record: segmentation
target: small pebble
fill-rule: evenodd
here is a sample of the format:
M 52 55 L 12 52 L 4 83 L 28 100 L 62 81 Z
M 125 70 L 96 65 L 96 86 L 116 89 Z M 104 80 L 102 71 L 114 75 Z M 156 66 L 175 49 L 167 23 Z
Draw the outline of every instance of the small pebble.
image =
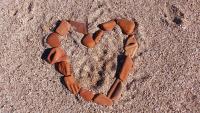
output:
M 92 100 L 94 96 L 93 92 L 83 88 L 81 88 L 79 93 L 82 98 L 86 101 L 91 101 Z
M 119 25 L 121 29 L 124 34 L 128 35 L 133 33 L 135 27 L 135 23 L 134 22 L 127 19 L 120 19 L 116 20 L 118 25 Z
M 56 33 L 52 33 L 48 36 L 47 41 L 47 43 L 52 47 L 57 47 L 61 45 L 59 38 L 59 35 Z
M 96 96 L 95 94 L 94 101 L 94 102 L 100 105 L 111 106 L 113 103 L 111 99 L 110 99 L 106 96 L 102 94 L 97 94 Z
M 110 21 L 103 23 L 99 25 L 100 29 L 104 30 L 105 31 L 112 31 L 115 26 L 116 26 L 116 22 L 114 20 L 110 20 Z

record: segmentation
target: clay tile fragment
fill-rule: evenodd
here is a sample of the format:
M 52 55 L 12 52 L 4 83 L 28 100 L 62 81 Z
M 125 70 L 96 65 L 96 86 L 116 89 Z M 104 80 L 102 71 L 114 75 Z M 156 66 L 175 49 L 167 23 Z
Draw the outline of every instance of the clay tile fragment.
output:
M 60 44 L 59 35 L 56 33 L 52 33 L 48 36 L 47 41 L 47 43 L 52 47 L 56 47 L 60 46 Z
M 125 55 L 128 56 L 133 57 L 135 55 L 138 48 L 138 44 L 136 40 L 134 35 L 129 35 L 127 40 L 125 44 L 124 51 L 125 49 Z
M 86 23 L 83 23 L 69 20 L 68 21 L 71 25 L 73 29 L 74 27 L 74 30 L 80 33 L 84 34 L 88 34 L 88 28 Z
M 58 71 L 65 76 L 70 76 L 72 73 L 73 75 L 72 70 L 70 63 L 66 62 L 68 61 L 62 61 L 64 62 L 60 62 L 56 64 L 57 68 Z
M 92 48 L 95 46 L 95 42 L 91 34 L 88 34 L 84 36 L 81 41 L 82 44 L 87 47 Z
M 99 30 L 95 32 L 93 36 L 94 40 L 96 44 L 99 43 L 104 34 L 104 31 L 103 30 Z
M 118 25 L 119 25 L 121 29 L 124 34 L 128 35 L 132 33 L 133 33 L 135 27 L 135 23 L 134 22 L 127 19 L 118 19 L 116 20 Z
M 93 92 L 83 88 L 81 88 L 79 93 L 82 98 L 86 101 L 91 101 L 92 100 L 94 96 Z
M 99 25 L 100 29 L 104 30 L 105 31 L 112 31 L 113 29 L 116 25 L 116 24 L 115 20 L 110 20 L 110 21 L 103 23 Z
M 116 79 L 115 81 L 108 92 L 108 98 L 111 98 L 113 100 L 117 100 L 121 97 L 122 91 L 122 83 L 120 79 Z
M 121 70 L 119 76 L 119 78 L 123 81 L 127 79 L 129 71 L 130 71 L 133 66 L 133 62 L 131 58 L 132 57 L 127 56 L 126 57 Z
M 75 80 L 74 76 L 72 75 L 68 76 L 64 76 L 64 78 L 65 84 L 68 89 L 69 90 L 75 95 L 77 95 L 80 90 L 80 86 Z
M 94 102 L 100 105 L 111 106 L 113 103 L 111 99 L 106 96 L 102 94 L 96 94 L 93 100 Z
M 62 20 L 56 29 L 56 32 L 62 36 L 66 35 L 68 32 L 71 26 L 66 20 Z
M 50 64 L 54 64 L 59 62 L 66 61 L 68 60 L 67 55 L 66 57 L 64 50 L 60 47 L 56 47 L 58 48 L 52 48 L 47 58 L 47 59 Z

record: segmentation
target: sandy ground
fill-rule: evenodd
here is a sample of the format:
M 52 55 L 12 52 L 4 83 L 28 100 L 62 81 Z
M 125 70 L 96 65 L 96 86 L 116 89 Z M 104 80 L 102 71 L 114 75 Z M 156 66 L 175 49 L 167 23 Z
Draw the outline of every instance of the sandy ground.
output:
M 144 113 L 196 113 L 200 112 L 200 0 L 109 0 L 47 0 L 0 0 L 0 113 L 23 113 L 32 112 L 37 113 L 41 112 L 46 113 L 88 113 L 93 112 Z M 88 103 L 79 97 L 75 98 L 66 88 L 62 83 L 62 75 L 55 71 L 54 67 L 41 59 L 43 52 L 49 47 L 45 42 L 45 38 L 51 31 L 57 21 L 63 19 L 70 19 L 84 22 L 88 22 L 90 32 L 92 33 L 98 29 L 97 25 L 114 18 L 126 18 L 137 21 L 138 27 L 136 32 L 139 45 L 139 49 L 135 58 L 135 70 L 131 72 L 126 83 L 124 83 L 122 98 L 111 107 L 100 106 L 93 103 Z M 123 51 L 123 41 L 125 37 L 117 26 L 113 32 L 108 32 L 97 46 L 93 49 L 88 49 L 81 44 L 80 41 L 83 35 L 75 32 L 70 32 L 69 37 L 62 37 L 62 47 L 65 49 L 71 60 L 77 81 L 83 86 L 91 88 L 93 91 L 106 93 L 114 80 L 115 73 L 121 59 L 120 55 Z

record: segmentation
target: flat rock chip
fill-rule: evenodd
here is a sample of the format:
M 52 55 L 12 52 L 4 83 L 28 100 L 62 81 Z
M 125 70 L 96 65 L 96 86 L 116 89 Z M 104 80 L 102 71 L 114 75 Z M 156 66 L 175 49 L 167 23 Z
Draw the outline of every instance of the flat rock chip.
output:
M 58 71 L 65 76 L 70 76 L 72 74 L 71 71 L 71 65 L 66 61 L 62 61 L 64 62 L 60 62 L 56 64 Z
M 93 92 L 83 88 L 81 88 L 79 93 L 82 98 L 86 101 L 91 101 L 92 100 L 94 96 Z
M 115 26 L 116 26 L 116 22 L 114 20 L 110 20 L 110 21 L 103 23 L 99 25 L 100 29 L 104 30 L 105 31 L 112 31 Z
M 135 23 L 134 22 L 127 19 L 119 19 L 118 18 L 117 23 L 120 27 L 123 33 L 127 35 L 131 34 L 132 33 L 133 33 L 135 27 Z
M 88 34 L 84 36 L 81 41 L 82 44 L 87 47 L 92 48 L 95 46 L 95 40 L 94 42 L 93 38 L 91 34 Z
M 121 70 L 120 73 L 119 78 L 123 81 L 127 79 L 129 71 L 130 71 L 133 66 L 133 62 L 131 58 L 132 57 L 127 56 L 126 57 Z
M 62 20 L 56 29 L 56 32 L 62 36 L 67 35 L 68 32 L 71 26 L 66 20 Z
M 48 55 L 47 59 L 50 64 L 54 64 L 59 62 L 66 61 L 68 60 L 64 50 L 60 47 L 55 47 L 57 48 L 52 48 L 49 54 Z
M 106 96 L 102 94 L 97 94 L 96 96 L 95 94 L 94 101 L 94 102 L 100 105 L 111 106 L 113 103 L 111 99 Z
M 52 33 L 48 36 L 47 41 L 47 43 L 52 47 L 57 47 L 61 45 L 59 38 L 59 35 L 56 33 Z
M 136 40 L 134 35 L 129 35 L 127 40 L 125 44 L 124 51 L 125 49 L 125 55 L 132 57 L 134 57 L 138 48 L 138 44 Z
M 103 30 L 99 30 L 95 32 L 93 36 L 95 43 L 99 43 L 104 34 L 104 31 Z
M 86 23 L 83 23 L 69 20 L 68 21 L 74 29 L 76 31 L 83 34 L 88 34 L 88 28 Z
M 120 79 L 116 79 L 115 81 L 108 92 L 108 98 L 111 98 L 112 100 L 116 100 L 120 98 L 121 97 L 122 89 L 122 83 Z

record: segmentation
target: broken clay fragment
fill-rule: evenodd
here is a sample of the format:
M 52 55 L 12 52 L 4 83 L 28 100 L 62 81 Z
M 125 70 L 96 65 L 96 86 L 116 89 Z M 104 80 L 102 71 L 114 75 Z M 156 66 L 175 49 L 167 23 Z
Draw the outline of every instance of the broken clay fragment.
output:
M 125 49 L 125 55 L 128 56 L 133 57 L 135 55 L 138 48 L 138 44 L 136 40 L 134 35 L 129 35 L 127 40 L 125 44 L 124 51 Z
M 70 63 L 66 62 L 68 61 L 62 61 L 64 62 L 60 62 L 56 64 L 57 66 L 58 71 L 65 76 L 71 76 L 69 75 L 73 74 L 72 69 Z
M 56 33 L 51 33 L 47 38 L 47 43 L 52 47 L 56 47 L 60 46 L 60 44 L 59 35 Z
M 117 100 L 121 97 L 122 91 L 122 83 L 120 79 L 116 79 L 115 81 L 108 92 L 108 98 L 111 98 L 113 100 Z
M 96 94 L 93 100 L 94 102 L 100 105 L 102 105 L 111 106 L 113 103 L 111 99 L 106 96 L 102 94 Z
M 62 36 L 66 35 L 68 32 L 71 26 L 66 20 L 62 20 L 56 29 L 56 32 Z
M 94 40 L 96 44 L 99 43 L 104 34 L 104 31 L 103 30 L 99 30 L 95 32 L 93 36 Z
M 94 96 L 93 92 L 83 88 L 81 88 L 79 93 L 82 98 L 86 101 L 91 101 L 92 100 Z
M 95 46 L 95 40 L 94 42 L 93 38 L 91 34 L 88 34 L 84 36 L 81 41 L 82 44 L 87 47 L 92 48 Z
M 112 31 L 115 26 L 116 26 L 116 22 L 114 20 L 110 20 L 110 21 L 103 23 L 99 25 L 100 29 L 104 30 L 105 31 Z
M 127 19 L 118 19 L 116 20 L 118 25 L 119 25 L 121 29 L 124 34 L 128 35 L 132 33 L 133 33 L 135 27 L 135 23 L 134 22 Z
M 47 59 L 50 64 L 54 64 L 59 62 L 66 61 L 68 60 L 67 56 L 65 54 L 64 50 L 60 47 L 55 47 L 57 48 L 52 48 L 47 58 Z
M 121 70 L 119 76 L 119 78 L 123 81 L 127 79 L 129 71 L 130 71 L 133 66 L 133 62 L 131 58 L 132 57 L 127 56 L 126 57 Z
M 73 29 L 74 27 L 74 30 L 80 33 L 84 34 L 88 34 L 88 28 L 86 23 L 83 23 L 69 20 L 68 21 L 71 25 Z
M 80 90 L 80 86 L 75 80 L 74 76 L 72 75 L 68 76 L 64 76 L 64 80 L 65 84 L 69 91 L 70 90 L 74 95 L 78 94 L 79 90 Z

